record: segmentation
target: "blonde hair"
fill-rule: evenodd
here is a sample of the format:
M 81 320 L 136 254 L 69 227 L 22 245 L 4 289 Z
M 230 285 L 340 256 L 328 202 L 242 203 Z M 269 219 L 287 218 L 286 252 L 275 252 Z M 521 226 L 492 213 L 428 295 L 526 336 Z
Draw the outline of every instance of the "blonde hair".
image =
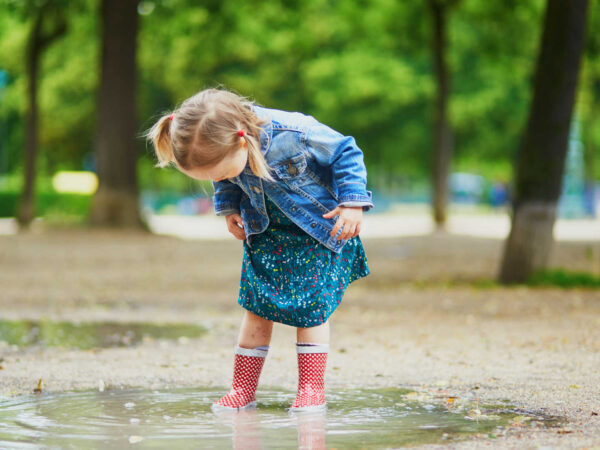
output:
M 255 103 L 247 98 L 225 89 L 215 88 L 207 88 L 185 100 L 172 114 L 172 121 L 169 114 L 164 115 L 143 135 L 153 143 L 158 162 L 155 167 L 164 168 L 173 163 L 187 170 L 197 167 L 211 167 L 219 163 L 229 154 L 237 151 L 240 147 L 240 137 L 237 132 L 242 128 L 245 132 L 244 137 L 248 150 L 248 160 L 251 170 L 255 175 L 270 181 L 274 181 L 267 163 L 261 151 L 260 142 L 261 126 L 268 124 L 268 119 L 260 119 L 251 109 Z

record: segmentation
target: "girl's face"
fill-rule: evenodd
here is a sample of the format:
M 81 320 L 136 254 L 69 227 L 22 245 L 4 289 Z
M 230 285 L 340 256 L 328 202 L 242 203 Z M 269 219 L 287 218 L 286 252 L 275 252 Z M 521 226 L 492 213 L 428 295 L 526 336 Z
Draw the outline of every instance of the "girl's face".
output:
M 248 153 L 245 142 L 235 153 L 227 155 L 223 160 L 216 165 L 209 168 L 205 167 L 199 167 L 188 170 L 178 167 L 181 172 L 190 177 L 199 180 L 212 180 L 216 182 L 228 178 L 232 178 L 237 176 L 242 172 L 246 165 L 248 156 Z

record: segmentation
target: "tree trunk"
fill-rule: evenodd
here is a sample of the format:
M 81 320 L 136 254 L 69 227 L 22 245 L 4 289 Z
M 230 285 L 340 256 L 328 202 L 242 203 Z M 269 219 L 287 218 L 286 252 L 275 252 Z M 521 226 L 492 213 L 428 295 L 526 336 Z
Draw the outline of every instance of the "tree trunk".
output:
M 28 228 L 35 216 L 35 191 L 36 163 L 38 148 L 38 105 L 37 101 L 38 87 L 39 63 L 44 50 L 53 41 L 66 32 L 66 21 L 59 8 L 54 10 L 56 21 L 54 27 L 51 31 L 44 33 L 44 23 L 50 16 L 51 3 L 47 2 L 38 8 L 35 12 L 33 23 L 27 46 L 27 105 L 25 139 L 24 170 L 24 177 L 17 215 L 17 221 L 22 228 Z
M 136 165 L 137 157 L 135 136 L 137 127 L 135 109 L 136 73 L 136 39 L 138 23 L 137 0 L 102 0 L 101 7 L 102 29 L 101 78 L 98 96 L 98 113 L 96 147 L 97 171 L 99 179 L 99 188 L 93 200 L 90 224 L 98 226 L 145 228 L 139 213 Z
M 585 37 L 587 0 L 548 0 L 546 10 L 541 46 L 536 68 L 533 97 L 528 122 L 517 154 L 515 186 L 510 234 L 505 243 L 503 258 L 498 280 L 503 283 L 524 282 L 534 272 L 546 267 L 553 240 L 552 234 L 561 187 L 576 87 Z
M 434 59 L 435 76 L 437 83 L 437 91 L 435 105 L 434 136 L 432 154 L 432 169 L 433 205 L 434 220 L 437 228 L 443 228 L 446 221 L 446 210 L 449 192 L 448 179 L 452 154 L 452 134 L 447 115 L 447 108 L 450 89 L 450 78 L 446 58 L 447 35 L 446 31 L 447 15 L 450 4 L 441 0 L 430 0 L 429 5 L 433 20 L 433 36 L 432 47 Z

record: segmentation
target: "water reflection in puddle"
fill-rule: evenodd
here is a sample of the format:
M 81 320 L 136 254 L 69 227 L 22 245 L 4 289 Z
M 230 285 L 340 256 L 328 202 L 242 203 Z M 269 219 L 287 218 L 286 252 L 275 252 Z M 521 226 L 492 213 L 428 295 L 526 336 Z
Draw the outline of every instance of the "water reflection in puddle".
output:
M 199 337 L 205 334 L 207 330 L 203 327 L 191 324 L 172 324 L 164 325 L 148 323 L 92 322 L 75 323 L 71 322 L 37 321 L 22 320 L 12 321 L 0 321 L 0 341 L 5 341 L 10 345 L 27 346 L 31 345 L 50 346 L 59 346 L 82 349 L 89 349 L 97 347 L 123 347 L 132 346 L 145 339 L 182 339 Z
M 562 418 L 537 416 L 503 405 L 485 405 L 456 398 L 451 401 L 426 394 L 391 388 L 370 390 L 328 391 L 328 409 L 321 413 L 289 413 L 287 409 L 294 398 L 295 392 L 261 389 L 257 393 L 258 409 L 236 413 L 228 412 L 213 413 L 209 406 L 225 392 L 223 388 L 199 389 L 180 388 L 161 391 L 149 390 L 80 391 L 76 392 L 32 394 L 0 399 L 0 448 L 102 448 L 135 445 L 141 448 L 232 448 L 248 449 L 271 448 L 379 448 L 451 441 L 476 433 L 484 433 L 493 437 L 512 425 L 555 426 L 563 422 Z

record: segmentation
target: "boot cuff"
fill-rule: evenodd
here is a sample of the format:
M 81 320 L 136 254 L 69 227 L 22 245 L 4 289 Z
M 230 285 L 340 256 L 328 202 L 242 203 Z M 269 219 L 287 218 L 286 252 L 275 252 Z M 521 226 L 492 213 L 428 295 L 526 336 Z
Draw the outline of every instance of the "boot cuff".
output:
M 268 350 L 266 350 L 255 348 L 253 349 L 243 348 L 237 345 L 235 347 L 235 353 L 238 354 L 246 356 L 262 357 L 266 357 Z
M 309 344 L 307 343 L 296 343 L 297 354 L 310 353 L 329 353 L 329 344 L 321 344 L 299 345 L 302 344 Z

